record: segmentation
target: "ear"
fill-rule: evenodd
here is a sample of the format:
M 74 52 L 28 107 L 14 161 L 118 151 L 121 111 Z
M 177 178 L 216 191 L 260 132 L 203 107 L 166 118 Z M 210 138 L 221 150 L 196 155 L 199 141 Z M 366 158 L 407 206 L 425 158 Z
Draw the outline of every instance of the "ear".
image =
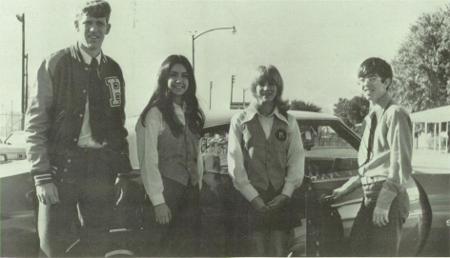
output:
M 109 33 L 111 29 L 111 24 L 109 23 L 107 23 L 106 28 L 106 35 L 109 34 Z
M 388 90 L 392 83 L 392 79 L 391 78 L 387 78 L 387 80 L 386 78 L 384 83 L 386 86 L 386 90 Z
M 74 26 L 77 32 L 79 31 L 79 21 L 77 20 L 74 21 Z

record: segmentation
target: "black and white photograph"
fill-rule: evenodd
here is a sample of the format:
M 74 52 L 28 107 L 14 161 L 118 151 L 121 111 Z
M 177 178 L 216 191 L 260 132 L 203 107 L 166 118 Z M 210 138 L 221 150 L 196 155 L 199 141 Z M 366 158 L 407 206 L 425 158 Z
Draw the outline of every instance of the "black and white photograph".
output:
M 446 0 L 114 0 L 0 0 L 0 65 L 2 82 L 0 86 L 0 257 L 406 257 L 450 257 L 450 2 Z

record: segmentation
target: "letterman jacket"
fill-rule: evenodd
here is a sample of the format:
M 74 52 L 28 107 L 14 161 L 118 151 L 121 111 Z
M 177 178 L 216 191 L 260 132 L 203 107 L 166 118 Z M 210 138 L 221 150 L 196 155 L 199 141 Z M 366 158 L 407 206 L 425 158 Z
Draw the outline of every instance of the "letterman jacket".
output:
M 53 54 L 42 63 L 38 70 L 36 83 L 32 93 L 31 103 L 26 113 L 26 131 L 28 135 L 27 142 L 28 146 L 27 153 L 28 158 L 31 163 L 31 173 L 37 185 L 51 182 L 58 170 L 54 168 L 57 159 L 64 158 L 64 153 L 77 147 L 78 140 L 84 116 L 88 90 L 90 68 L 83 60 L 78 46 L 74 45 Z M 105 98 L 103 108 L 104 117 L 97 121 L 103 141 L 102 145 L 108 156 L 107 162 L 111 162 L 111 167 L 115 173 L 126 173 L 132 170 L 128 155 L 127 131 L 124 126 L 125 118 L 124 106 L 125 102 L 124 88 L 125 84 L 120 66 L 111 58 L 101 53 L 102 57 L 97 72 L 98 76 L 104 87 L 101 91 L 101 98 Z

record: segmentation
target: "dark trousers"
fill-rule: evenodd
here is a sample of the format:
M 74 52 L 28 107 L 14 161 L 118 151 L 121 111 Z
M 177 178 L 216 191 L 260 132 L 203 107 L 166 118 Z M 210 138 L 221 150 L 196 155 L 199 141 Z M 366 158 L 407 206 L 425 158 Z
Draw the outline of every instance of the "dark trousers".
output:
M 169 224 L 162 225 L 157 223 L 155 219 L 154 208 L 152 204 L 148 203 L 144 209 L 144 228 L 142 248 L 140 251 L 140 256 L 196 256 L 198 251 L 199 242 L 200 238 L 199 233 L 200 220 L 199 197 L 199 192 L 198 185 L 194 186 L 190 185 L 186 186 L 170 179 L 163 177 L 163 183 L 164 189 L 163 194 L 166 204 L 170 207 L 172 218 Z
M 114 193 L 113 189 L 115 177 L 104 158 L 101 150 L 78 149 L 67 155 L 62 155 L 55 163 L 59 165 L 55 181 L 58 191 L 60 202 L 53 205 L 45 205 L 40 203 L 38 209 L 38 229 L 40 241 L 40 255 L 53 257 L 70 256 L 103 256 L 107 250 L 108 240 L 107 236 L 110 219 L 112 214 Z M 79 237 L 79 244 L 71 246 Z M 70 247 L 73 247 L 71 252 L 69 252 Z M 62 165 L 67 162 L 71 164 Z
M 391 205 L 389 213 L 389 222 L 386 226 L 380 227 L 374 225 L 372 221 L 374 208 L 375 208 L 375 201 L 365 205 L 363 202 L 354 222 L 350 236 L 350 246 L 351 256 L 398 256 L 402 225 L 404 221 L 400 214 L 399 204 L 397 198 L 395 198 Z
M 236 210 L 235 199 L 240 193 L 233 187 L 231 179 L 228 174 L 222 174 L 206 172 L 203 175 L 203 185 L 200 194 L 201 224 L 201 241 L 198 256 L 208 257 L 238 256 L 243 256 L 233 248 L 242 241 L 237 241 L 236 237 L 237 229 L 240 229 L 240 226 L 234 223 L 235 214 Z

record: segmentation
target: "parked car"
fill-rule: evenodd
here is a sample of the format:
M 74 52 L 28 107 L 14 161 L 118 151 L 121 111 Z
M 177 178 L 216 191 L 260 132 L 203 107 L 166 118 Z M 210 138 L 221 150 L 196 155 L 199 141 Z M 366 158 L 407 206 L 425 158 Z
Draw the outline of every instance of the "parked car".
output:
M 15 131 L 10 133 L 0 145 L 0 164 L 6 163 L 6 162 L 14 160 L 21 160 L 26 158 L 26 141 L 25 143 L 26 133 L 23 131 Z
M 362 191 L 356 191 L 338 202 L 332 204 L 322 201 L 321 196 L 344 183 L 347 179 L 357 173 L 356 156 L 360 138 L 338 118 L 329 114 L 295 111 L 290 111 L 298 120 L 303 140 L 308 142 L 308 148 L 306 152 L 305 179 L 301 188 L 295 192 L 292 201 L 303 225 L 292 229 L 295 234 L 291 246 L 292 255 L 325 256 L 346 256 L 349 232 L 361 201 Z M 241 239 L 243 227 L 232 218 L 239 212 L 234 209 L 234 202 L 241 196 L 233 187 L 230 179 L 226 172 L 226 142 L 230 119 L 235 111 L 229 112 L 207 114 L 207 119 L 202 139 L 202 145 L 204 168 L 203 185 L 201 193 L 202 223 L 202 249 L 198 256 L 239 256 L 243 254 L 236 247 Z M 408 187 L 411 208 L 409 217 L 404 226 L 400 250 L 400 256 L 449 256 L 450 229 L 445 226 L 450 217 L 450 167 L 449 172 L 439 175 L 415 173 Z M 0 165 L 0 169 L 6 168 L 0 173 L 1 179 L 1 256 L 36 256 L 38 245 L 33 208 L 35 203 L 31 192 L 33 185 L 25 161 Z M 132 193 L 128 197 L 129 203 L 115 210 L 119 219 L 111 230 L 111 239 L 119 239 L 118 243 L 129 242 L 139 239 L 141 202 L 143 192 L 139 176 L 134 128 L 137 117 L 132 117 L 127 119 L 127 127 L 129 131 L 130 159 L 134 170 L 132 174 L 134 178 L 128 183 Z

